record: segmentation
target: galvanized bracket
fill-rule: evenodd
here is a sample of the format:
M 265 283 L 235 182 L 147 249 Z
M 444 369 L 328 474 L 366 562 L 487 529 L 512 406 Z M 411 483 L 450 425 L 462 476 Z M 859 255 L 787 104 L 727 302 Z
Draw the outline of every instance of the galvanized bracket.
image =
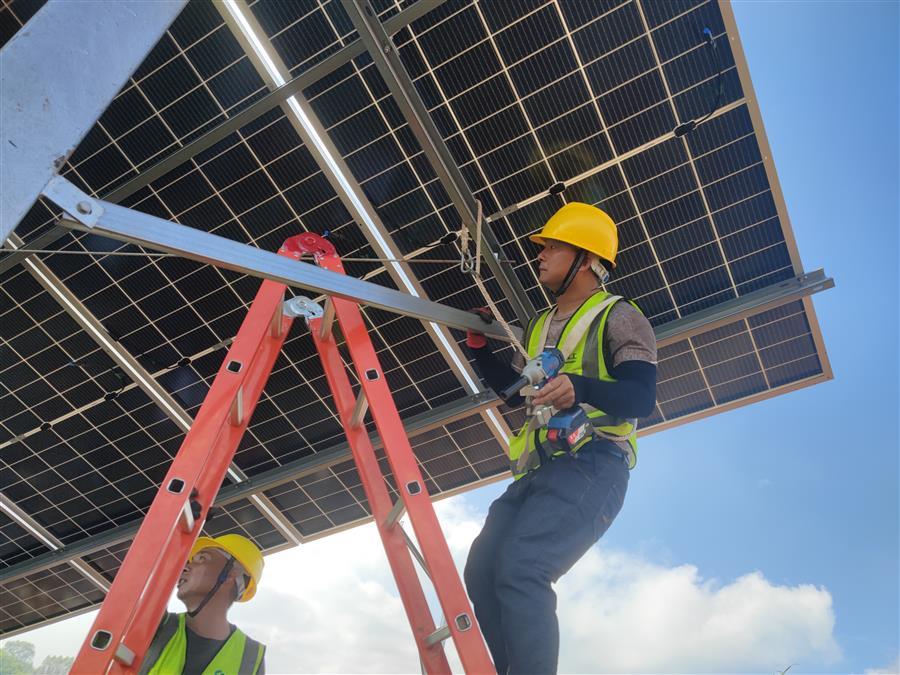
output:
M 53 176 L 41 191 L 41 195 L 49 199 L 67 213 L 72 219 L 89 228 L 94 228 L 105 211 L 101 201 L 86 194 L 69 181 L 61 176 Z

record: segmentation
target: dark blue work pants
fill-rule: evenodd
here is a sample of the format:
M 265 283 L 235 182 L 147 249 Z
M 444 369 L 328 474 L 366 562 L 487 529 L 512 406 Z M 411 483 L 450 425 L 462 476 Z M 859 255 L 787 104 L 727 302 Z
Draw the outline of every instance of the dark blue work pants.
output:
M 557 457 L 513 483 L 491 506 L 482 531 L 474 541 L 467 560 L 464 576 L 475 613 L 499 674 L 556 673 L 559 647 L 559 630 L 556 612 L 556 595 L 551 586 L 604 534 L 622 506 L 628 483 L 629 473 L 624 461 L 609 448 L 615 446 L 607 440 L 595 440 L 581 448 L 576 454 Z

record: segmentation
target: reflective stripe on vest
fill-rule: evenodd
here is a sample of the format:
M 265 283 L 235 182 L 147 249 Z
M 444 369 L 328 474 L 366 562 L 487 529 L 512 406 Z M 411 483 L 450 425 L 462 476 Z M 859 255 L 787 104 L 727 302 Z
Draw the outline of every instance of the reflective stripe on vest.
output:
M 608 371 L 603 352 L 602 338 L 609 313 L 614 305 L 623 298 L 601 291 L 588 298 L 566 323 L 558 342 L 565 359 L 561 373 L 584 374 L 606 381 L 615 381 Z M 635 466 L 637 453 L 636 432 L 637 420 L 626 420 L 609 415 L 587 404 L 581 404 L 591 421 L 595 431 L 600 436 L 618 441 L 626 441 L 630 447 L 629 466 Z M 530 419 L 510 441 L 510 467 L 516 479 L 539 465 L 538 453 L 530 452 L 526 458 L 522 456 L 535 445 L 535 439 L 543 443 L 546 439 L 546 428 L 536 429 Z M 525 337 L 525 346 L 531 359 L 544 349 L 550 323 L 556 311 L 555 307 L 545 312 L 528 326 Z M 587 437 L 576 449 L 591 439 Z M 566 451 L 556 451 L 554 455 L 561 455 Z
M 146 655 L 140 671 L 141 675 L 182 675 L 186 658 L 187 639 L 184 613 L 176 616 L 168 615 L 153 641 Z M 263 645 L 249 638 L 237 628 L 226 641 L 212 660 L 203 671 L 202 675 L 256 675 L 262 662 L 265 650 Z

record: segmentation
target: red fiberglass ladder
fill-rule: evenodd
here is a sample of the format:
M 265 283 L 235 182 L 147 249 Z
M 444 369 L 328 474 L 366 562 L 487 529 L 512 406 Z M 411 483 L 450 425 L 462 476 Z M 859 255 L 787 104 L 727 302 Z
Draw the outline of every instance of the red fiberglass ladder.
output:
M 234 341 L 117 574 L 109 592 L 72 667 L 73 674 L 137 673 L 178 577 L 218 491 L 295 316 L 305 316 L 322 364 L 415 639 L 422 664 L 427 673 L 450 673 L 442 642 L 452 636 L 465 672 L 491 674 L 494 670 L 445 540 L 404 429 L 358 306 L 352 301 L 329 297 L 324 310 L 304 298 L 284 303 L 285 284 L 264 280 Z M 314 233 L 288 238 L 278 253 L 298 260 L 303 254 L 312 254 L 319 266 L 341 274 L 344 270 L 332 244 Z M 421 548 L 421 559 L 434 585 L 447 625 L 437 630 L 414 567 L 409 542 L 398 521 L 405 509 Z M 393 504 L 363 421 L 367 408 L 371 412 L 401 497 Z M 332 329 L 334 318 L 338 321 L 362 387 L 358 398 L 354 396 Z

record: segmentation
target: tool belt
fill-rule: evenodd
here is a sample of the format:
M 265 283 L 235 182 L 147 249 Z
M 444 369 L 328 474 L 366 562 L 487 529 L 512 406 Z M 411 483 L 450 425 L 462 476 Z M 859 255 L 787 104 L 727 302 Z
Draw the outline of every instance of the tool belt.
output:
M 613 454 L 619 455 L 628 466 L 629 460 L 627 453 L 617 446 L 617 442 L 628 441 L 629 435 L 619 436 L 595 428 L 605 426 L 616 426 L 626 420 L 607 415 L 591 418 L 585 412 L 584 419 L 587 423 L 587 428 L 574 436 L 565 437 L 558 433 L 551 436 L 551 426 L 552 417 L 548 420 L 535 416 L 530 416 L 527 431 L 525 450 L 510 467 L 514 474 L 520 474 L 537 468 L 548 461 L 565 454 L 573 454 L 586 444 L 594 440 L 608 440 L 616 450 Z M 540 431 L 547 427 L 548 434 L 546 440 L 540 440 Z M 580 428 L 573 430 L 579 432 Z

